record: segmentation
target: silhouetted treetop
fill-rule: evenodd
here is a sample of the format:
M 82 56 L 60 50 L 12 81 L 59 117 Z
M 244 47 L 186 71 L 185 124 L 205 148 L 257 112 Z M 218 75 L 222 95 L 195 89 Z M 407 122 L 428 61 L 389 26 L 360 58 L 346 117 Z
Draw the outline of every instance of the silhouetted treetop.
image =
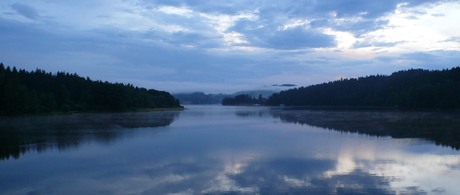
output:
M 180 102 L 167 92 L 136 87 L 131 84 L 113 83 L 98 81 L 93 81 L 89 78 L 84 78 L 77 75 L 64 72 L 58 72 L 54 74 L 38 69 L 30 72 L 22 69 L 18 71 L 16 67 L 5 67 L 2 62 L 0 65 L 0 115 L 10 115 L 39 113 L 62 112 L 106 111 L 126 111 L 142 109 L 165 108 L 172 108 L 181 107 Z
M 396 72 L 388 76 L 378 75 L 347 79 L 342 79 L 321 84 L 287 90 L 274 94 L 268 99 L 268 105 L 305 106 L 338 106 L 355 107 L 359 106 L 366 107 L 392 107 L 414 109 L 460 109 L 460 67 L 443 70 L 431 70 L 413 69 Z
M 252 97 L 249 95 L 245 94 L 241 94 L 234 97 L 227 97 L 222 100 L 222 105 L 263 105 L 266 103 L 266 99 L 261 96 L 260 94 L 258 98 Z

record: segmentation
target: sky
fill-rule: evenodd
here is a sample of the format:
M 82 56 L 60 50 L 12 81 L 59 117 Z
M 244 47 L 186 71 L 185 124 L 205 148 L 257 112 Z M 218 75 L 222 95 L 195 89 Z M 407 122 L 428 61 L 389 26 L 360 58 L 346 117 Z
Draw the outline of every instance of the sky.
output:
M 1 0 L 0 5 L 0 61 L 6 65 L 28 70 L 43 69 L 50 72 L 65 71 L 98 80 L 127 83 L 151 89 L 165 90 L 174 93 L 200 91 L 208 93 L 230 93 L 243 90 L 273 89 L 273 85 L 292 84 L 304 86 L 345 78 L 351 78 L 375 74 L 390 74 L 395 71 L 413 68 L 442 69 L 460 66 L 460 1 L 456 0 L 287 0 L 280 1 L 266 0 L 114 0 Z

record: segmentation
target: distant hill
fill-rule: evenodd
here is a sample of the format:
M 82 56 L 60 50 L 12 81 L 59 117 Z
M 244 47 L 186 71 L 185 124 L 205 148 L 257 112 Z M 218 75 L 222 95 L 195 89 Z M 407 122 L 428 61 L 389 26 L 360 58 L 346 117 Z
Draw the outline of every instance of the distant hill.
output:
M 260 95 L 265 99 L 267 98 L 277 91 L 271 90 L 249 90 L 245 91 L 242 91 L 236 92 L 232 94 L 206 94 L 203 92 L 181 93 L 173 94 L 174 97 L 178 99 L 181 103 L 186 104 L 196 105 L 205 104 L 220 104 L 222 103 L 224 99 L 234 98 L 238 96 L 244 95 L 249 97 L 250 98 L 258 99 Z
M 220 104 L 224 98 L 229 97 L 232 95 L 220 94 L 206 94 L 202 92 L 194 92 L 192 93 L 183 93 L 173 94 L 174 97 L 178 99 L 181 103 L 186 104 L 198 105 L 199 104 Z
M 233 97 L 227 97 L 222 100 L 222 105 L 227 106 L 247 106 L 258 105 L 262 105 L 266 104 L 266 98 L 262 97 L 262 96 L 260 93 L 258 97 L 254 97 L 246 94 L 241 94 Z
M 275 84 L 271 86 L 278 87 L 295 87 L 298 85 L 292 84 Z
M 260 94 L 263 98 L 267 98 L 269 97 L 273 94 L 279 91 L 269 90 L 248 90 L 246 91 L 241 91 L 233 93 L 232 96 L 235 96 L 233 97 L 240 95 L 247 95 L 254 98 L 258 98 Z
M 413 69 L 396 72 L 388 76 L 382 75 L 376 75 L 364 77 L 338 80 L 311 86 L 292 89 L 273 94 L 267 101 L 267 105 L 306 106 L 349 107 L 388 107 L 412 109 L 460 109 L 460 68 L 456 67 L 449 70 L 431 70 Z
M 89 78 L 84 78 L 77 75 L 63 72 L 59 72 L 55 74 L 49 73 L 39 69 L 30 72 L 23 70 L 18 70 L 14 67 L 6 67 L 0 62 L 0 115 L 10 115 L 61 112 L 77 112 L 100 111 L 129 111 L 143 109 L 170 108 L 177 108 L 181 107 L 180 102 L 167 92 L 136 87 L 130 84 L 113 83 L 98 81 L 93 81 Z
M 225 97 L 221 102 L 222 105 L 227 106 L 236 106 L 234 105 L 240 106 L 261 105 L 265 105 L 266 103 L 267 98 L 271 96 L 272 94 L 276 92 L 277 91 L 269 90 L 249 90 L 247 91 L 243 91 L 237 92 L 228 97 Z

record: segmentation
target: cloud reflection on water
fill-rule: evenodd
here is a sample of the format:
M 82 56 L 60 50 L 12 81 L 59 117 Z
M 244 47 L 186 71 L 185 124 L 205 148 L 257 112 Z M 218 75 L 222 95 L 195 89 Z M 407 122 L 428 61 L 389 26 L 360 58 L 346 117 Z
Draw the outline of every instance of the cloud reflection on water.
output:
M 325 193 L 340 193 L 390 194 L 399 193 L 422 194 L 431 193 L 454 194 L 458 189 L 453 178 L 460 178 L 460 157 L 456 151 L 443 150 L 436 146 L 415 138 L 434 140 L 436 144 L 447 145 L 457 150 L 460 143 L 455 138 L 459 136 L 459 118 L 457 113 L 398 112 L 360 111 L 329 111 L 299 110 L 283 110 L 273 109 L 245 110 L 237 112 L 237 116 L 246 118 L 251 117 L 261 118 L 267 117 L 267 113 L 273 117 L 287 123 L 306 125 L 305 130 L 317 127 L 344 133 L 340 136 L 346 139 L 354 133 L 376 136 L 377 141 L 382 136 L 390 136 L 396 138 L 405 138 L 400 140 L 389 139 L 394 143 L 398 143 L 402 145 L 381 145 L 373 139 L 369 142 L 365 139 L 352 138 L 352 142 L 330 143 L 335 140 L 323 140 L 325 145 L 334 144 L 338 152 L 324 150 L 320 151 L 329 155 L 320 154 L 313 160 L 320 161 L 327 159 L 336 164 L 327 169 L 323 169 L 321 174 L 317 174 L 316 180 L 325 181 L 324 185 L 313 187 L 311 176 L 316 174 L 307 174 L 295 177 L 284 177 L 285 181 L 289 181 L 298 186 L 308 186 L 318 191 L 303 190 L 302 192 Z M 304 162 L 302 166 L 319 168 L 311 164 Z M 349 183 L 358 178 L 363 179 L 355 184 Z M 341 185 L 332 185 L 336 181 Z M 326 186 L 332 189 L 321 189 Z M 347 189 L 340 192 L 334 190 Z M 445 137 L 446 133 L 452 137 Z M 372 184 L 366 182 L 376 181 Z M 291 165 L 288 167 L 300 167 Z M 338 178 L 344 179 L 339 182 Z
M 46 173 L 46 179 L 27 183 L 25 187 L 3 186 L 1 183 L 15 179 L 0 177 L 0 193 L 33 193 L 60 194 L 71 192 L 80 194 L 95 193 L 124 194 L 128 193 L 141 194 L 456 194 L 460 189 L 456 181 L 460 176 L 460 152 L 450 148 L 437 146 L 431 142 L 408 138 L 396 139 L 386 136 L 371 136 L 343 131 L 339 129 L 325 130 L 324 126 L 345 123 L 351 117 L 319 111 L 314 121 L 315 112 L 288 111 L 282 112 L 263 107 L 204 107 L 196 106 L 183 111 L 164 136 L 134 136 L 124 142 L 118 142 L 106 150 L 113 151 L 89 160 L 92 164 L 85 170 L 78 169 L 50 174 Z M 306 116 L 312 121 L 325 125 L 319 127 L 293 121 L 283 120 L 285 116 L 302 118 Z M 47 162 L 39 156 L 35 158 Z M 352 116 L 364 116 L 356 113 Z M 22 165 L 11 163 L 17 167 Z

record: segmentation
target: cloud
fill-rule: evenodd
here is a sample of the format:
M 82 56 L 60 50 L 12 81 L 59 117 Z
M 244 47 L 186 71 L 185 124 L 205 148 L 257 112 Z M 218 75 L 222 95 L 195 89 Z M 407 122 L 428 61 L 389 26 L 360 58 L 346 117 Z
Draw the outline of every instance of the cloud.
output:
M 188 86 L 190 91 L 202 91 L 202 87 L 213 92 L 234 92 L 236 88 L 246 87 L 239 91 L 279 83 L 313 84 L 330 80 L 339 76 L 361 76 L 383 72 L 387 73 L 405 68 L 415 67 L 442 62 L 444 67 L 453 66 L 459 60 L 446 51 L 459 51 L 458 39 L 460 30 L 453 22 L 459 17 L 458 10 L 460 3 L 453 1 L 430 1 L 422 0 L 406 2 L 401 0 L 379 1 L 352 0 L 340 1 L 289 0 L 281 2 L 262 0 L 247 1 L 241 0 L 230 1 L 220 0 L 213 1 L 195 0 L 117 0 L 96 2 L 85 0 L 72 2 L 62 1 L 38 1 L 6 0 L 0 2 L 0 59 L 6 64 L 31 69 L 40 68 L 52 71 L 70 71 L 104 80 L 130 82 L 146 87 L 178 92 Z M 422 55 L 403 56 L 412 53 L 428 53 L 435 56 L 430 58 Z M 109 67 L 107 71 L 99 71 L 98 67 Z
M 275 86 L 284 87 L 295 87 L 298 85 L 292 84 L 278 84 L 280 85 L 276 84 L 271 85 L 273 86 L 277 87 Z
M 356 0 L 345 0 L 343 1 L 318 1 L 321 3 L 316 4 L 315 10 L 318 10 L 318 12 L 333 12 L 339 17 L 348 17 L 352 16 L 361 15 L 367 18 L 376 18 L 381 16 L 386 13 L 393 11 L 397 5 L 398 1 L 394 0 L 384 1 L 378 1 Z
M 198 33 L 176 32 L 177 33 L 173 33 L 164 40 L 165 41 L 175 46 L 183 47 L 200 48 L 213 48 L 222 46 L 220 41 L 219 40 L 220 36 L 207 36 L 203 34 Z
M 370 18 L 375 18 L 393 10 L 401 1 L 394 0 L 382 2 L 361 0 L 331 1 L 312 1 L 314 0 L 300 1 L 291 0 L 280 2 L 271 2 L 269 3 L 265 0 L 257 0 L 249 2 L 240 0 L 234 1 L 227 1 L 223 0 L 211 1 L 195 0 L 193 1 L 173 1 L 173 3 L 166 1 L 155 1 L 156 3 L 160 3 L 177 6 L 187 6 L 203 12 L 214 12 L 218 11 L 224 13 L 234 13 L 238 10 L 253 10 L 258 9 L 263 16 L 273 15 L 277 15 L 281 13 L 288 16 L 317 16 L 327 14 L 334 12 L 340 17 L 346 17 L 363 14 Z
M 39 18 L 40 15 L 39 14 L 34 8 L 28 5 L 20 3 L 15 3 L 11 5 L 11 8 L 17 12 L 19 14 L 27 18 L 34 20 L 38 18 Z
M 337 193 L 337 191 L 345 193 L 387 194 L 393 192 L 389 182 L 384 176 L 376 176 L 362 170 L 354 169 L 349 172 L 327 177 L 325 175 L 329 170 L 333 170 L 335 165 L 336 161 L 332 160 L 314 159 L 302 159 L 288 158 L 269 159 L 252 161 L 246 165 L 245 170 L 237 174 L 224 174 L 217 179 L 220 185 L 213 186 L 215 190 L 210 192 L 220 192 L 224 191 L 229 192 L 241 193 L 243 188 L 239 186 L 254 186 L 259 194 L 273 193 L 298 193 L 307 194 L 311 193 L 316 194 L 330 194 Z
M 448 68 L 454 66 L 460 66 L 460 51 L 443 51 L 439 51 L 419 52 L 415 52 L 404 54 L 398 57 L 401 60 L 403 60 L 415 67 L 427 69 L 443 69 Z
M 352 46 L 355 48 L 373 47 L 394 47 L 403 42 L 357 42 Z
M 411 3 L 406 3 L 400 0 L 393 0 L 381 2 L 379 1 L 354 0 L 338 1 L 299 1 L 291 0 L 280 2 L 272 2 L 268 3 L 264 0 L 258 0 L 249 2 L 245 1 L 209 1 L 195 0 L 193 1 L 147 1 L 151 5 L 164 5 L 189 8 L 197 12 L 204 13 L 235 15 L 242 12 L 256 12 L 259 18 L 263 18 L 262 25 L 266 26 L 273 22 L 277 22 L 281 25 L 291 19 L 312 19 L 312 25 L 320 27 L 330 27 L 332 24 L 338 30 L 345 30 L 352 31 L 359 34 L 377 29 L 387 23 L 379 19 L 392 12 L 400 6 L 408 8 L 420 5 L 431 1 L 411 1 Z
M 310 48 L 327 47 L 331 47 L 335 46 L 335 42 L 333 37 L 329 35 L 323 34 L 317 31 L 304 29 L 300 27 L 296 28 L 278 31 L 273 34 L 271 34 L 266 37 L 266 41 L 264 45 L 266 45 L 271 48 L 280 49 L 297 49 Z
M 247 44 L 252 46 L 283 50 L 312 48 L 325 47 L 331 47 L 335 46 L 335 41 L 333 36 L 325 34 L 317 30 L 305 28 L 304 26 L 298 26 L 291 28 L 282 29 L 274 24 L 269 24 L 268 26 L 260 27 L 264 25 L 258 21 L 240 20 L 228 30 L 241 33 L 248 42 Z

